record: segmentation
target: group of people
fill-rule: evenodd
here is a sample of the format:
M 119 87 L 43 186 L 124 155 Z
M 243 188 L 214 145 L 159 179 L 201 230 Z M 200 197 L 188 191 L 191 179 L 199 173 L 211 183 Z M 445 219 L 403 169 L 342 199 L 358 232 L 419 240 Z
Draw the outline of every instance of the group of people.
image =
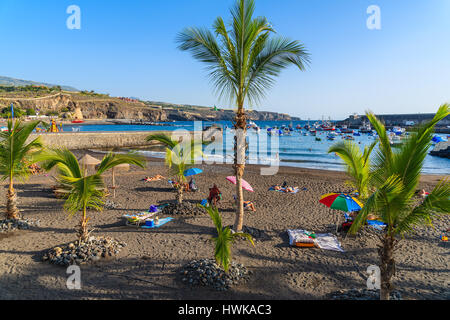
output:
M 284 183 L 280 186 L 281 185 L 276 185 L 271 188 L 276 191 L 280 191 L 288 193 L 295 193 L 300 188 L 298 187 L 292 187 L 288 186 L 287 182 L 285 180 Z

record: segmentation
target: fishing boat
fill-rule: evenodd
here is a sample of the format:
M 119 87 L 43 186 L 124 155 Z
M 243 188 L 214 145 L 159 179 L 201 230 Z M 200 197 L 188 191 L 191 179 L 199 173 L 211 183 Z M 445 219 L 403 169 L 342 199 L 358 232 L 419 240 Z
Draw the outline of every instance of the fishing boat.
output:
M 370 123 L 367 123 L 364 121 L 362 126 L 359 127 L 359 132 L 362 133 L 371 133 L 372 131 L 372 129 Z
M 353 134 L 354 132 L 354 130 L 350 129 L 346 126 L 344 126 L 346 125 L 342 126 L 341 130 L 340 128 L 341 133 L 346 134 Z

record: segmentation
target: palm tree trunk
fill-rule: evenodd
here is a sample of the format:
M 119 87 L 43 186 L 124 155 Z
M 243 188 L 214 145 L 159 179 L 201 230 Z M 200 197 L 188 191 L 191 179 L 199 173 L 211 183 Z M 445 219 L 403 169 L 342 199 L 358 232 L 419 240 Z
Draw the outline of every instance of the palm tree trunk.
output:
M 17 195 L 14 189 L 12 179 L 10 179 L 9 187 L 7 193 L 7 194 L 6 215 L 7 219 L 18 219 L 20 214 L 20 213 L 17 207 Z
M 390 294 L 393 288 L 391 281 L 392 276 L 395 274 L 395 262 L 393 257 L 394 249 L 394 240 L 393 236 L 386 234 L 383 240 L 382 246 L 378 249 L 381 262 L 380 271 L 381 271 L 380 300 L 390 300 Z
M 86 206 L 84 206 L 83 209 L 83 213 L 82 218 L 80 222 L 78 233 L 79 239 L 79 244 L 86 242 L 87 242 L 88 238 L 88 231 L 87 227 L 88 221 L 86 213 Z
M 242 185 L 242 180 L 244 173 L 245 168 L 246 142 L 246 116 L 244 111 L 241 106 L 237 111 L 235 128 L 236 130 L 234 151 L 235 151 L 234 167 L 235 171 L 236 181 L 237 207 L 236 212 L 236 218 L 234 226 L 234 230 L 237 232 L 242 232 L 244 216 L 244 203 Z
M 185 187 L 181 186 L 177 189 L 177 194 L 176 199 L 178 204 L 182 204 L 183 200 L 183 188 Z

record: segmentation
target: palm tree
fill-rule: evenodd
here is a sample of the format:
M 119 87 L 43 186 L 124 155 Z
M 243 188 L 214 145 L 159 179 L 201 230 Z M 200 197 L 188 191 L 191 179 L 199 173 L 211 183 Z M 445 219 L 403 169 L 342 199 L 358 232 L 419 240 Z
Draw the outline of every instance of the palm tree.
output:
M 247 239 L 254 246 L 253 238 L 249 234 L 240 232 L 241 233 L 233 233 L 229 227 L 224 228 L 222 224 L 222 220 L 217 208 L 212 206 L 205 207 L 203 206 L 199 206 L 205 209 L 212 219 L 217 231 L 217 237 L 213 238 L 215 245 L 215 257 L 216 263 L 224 268 L 225 272 L 228 272 L 232 260 L 231 253 L 231 244 L 237 239 L 242 237 Z
M 203 154 L 201 148 L 193 141 L 190 143 L 182 142 L 182 140 L 176 141 L 172 139 L 169 135 L 163 134 L 152 134 L 147 137 L 147 141 L 151 142 L 154 141 L 158 141 L 166 147 L 166 153 L 165 162 L 169 169 L 169 171 L 175 178 L 177 183 L 175 185 L 177 192 L 176 200 L 179 205 L 183 202 L 183 194 L 185 190 L 186 178 L 184 172 L 193 165 L 197 156 L 202 156 Z
M 17 195 L 14 188 L 14 180 L 17 178 L 23 180 L 30 174 L 29 164 L 34 163 L 34 159 L 43 146 L 39 137 L 28 142 L 30 135 L 39 123 L 39 121 L 24 124 L 19 120 L 8 120 L 8 131 L 0 132 L 0 174 L 3 180 L 9 179 L 9 187 L 7 192 L 6 219 L 20 219 L 20 213 L 17 207 Z
M 309 61 L 309 55 L 301 43 L 284 38 L 271 36 L 276 32 L 265 17 L 253 17 L 255 6 L 254 0 L 237 0 L 236 5 L 230 10 L 232 18 L 229 31 L 222 18 L 218 16 L 213 25 L 214 33 L 204 28 L 187 28 L 178 35 L 177 41 L 181 50 L 191 52 L 194 58 L 206 64 L 216 92 L 220 97 L 224 97 L 237 106 L 237 111 L 234 126 L 236 130 L 235 141 L 235 153 L 234 168 L 237 179 L 236 190 L 238 197 L 238 204 L 234 230 L 242 231 L 244 214 L 242 184 L 246 158 L 246 117 L 244 106 L 246 102 L 252 104 L 261 100 L 265 96 L 265 92 L 273 85 L 276 77 L 280 74 L 281 70 L 291 65 L 297 66 L 301 71 L 305 70 L 305 66 Z
M 377 145 L 378 141 L 374 141 L 371 145 L 365 147 L 362 154 L 359 146 L 355 143 L 347 141 L 339 142 L 330 147 L 327 153 L 335 153 L 343 160 L 346 165 L 348 175 L 351 179 L 346 183 L 356 189 L 359 194 L 358 198 L 364 201 L 368 197 L 370 190 L 370 166 L 371 168 L 370 156 L 375 146 Z
M 378 134 L 380 146 L 375 155 L 371 172 L 371 184 L 375 189 L 368 197 L 363 208 L 350 229 L 350 233 L 355 234 L 365 222 L 369 214 L 373 214 L 386 224 L 384 231 L 380 236 L 381 245 L 378 250 L 381 264 L 380 269 L 381 273 L 380 298 L 384 300 L 388 300 L 393 287 L 391 281 L 392 277 L 395 273 L 394 250 L 401 239 L 407 233 L 413 232 L 416 227 L 423 225 L 431 225 L 432 219 L 441 214 L 450 214 L 450 182 L 448 178 L 442 179 L 425 199 L 419 203 L 413 198 L 419 182 L 425 158 L 431 145 L 431 141 L 435 125 L 450 114 L 448 103 L 440 107 L 433 120 L 423 125 L 414 133 L 398 148 L 393 151 L 384 125 L 371 113 L 367 113 L 368 118 Z
M 102 174 L 108 170 L 118 165 L 126 163 L 135 165 L 144 168 L 144 159 L 136 154 L 119 154 L 109 153 L 104 157 L 95 173 L 88 176 L 86 170 L 82 170 L 78 161 L 72 152 L 67 149 L 50 149 L 43 152 L 38 159 L 43 162 L 43 166 L 46 170 L 50 170 L 55 167 L 58 169 L 58 181 L 62 189 L 57 191 L 68 195 L 64 208 L 72 215 L 81 211 L 81 218 L 78 231 L 79 244 L 87 241 L 89 236 L 88 225 L 87 209 L 93 209 L 101 211 L 104 205 L 105 187 Z

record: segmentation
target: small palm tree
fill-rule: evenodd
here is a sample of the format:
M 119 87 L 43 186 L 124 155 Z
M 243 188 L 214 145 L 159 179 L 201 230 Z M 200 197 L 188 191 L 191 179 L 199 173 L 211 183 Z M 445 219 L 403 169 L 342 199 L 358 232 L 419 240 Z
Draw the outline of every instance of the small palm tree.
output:
M 7 192 L 6 219 L 16 219 L 20 218 L 20 213 L 17 207 L 17 195 L 14 188 L 14 180 L 17 178 L 23 180 L 30 174 L 29 164 L 34 163 L 34 159 L 40 151 L 42 147 L 42 143 L 40 137 L 28 142 L 30 135 L 39 123 L 39 121 L 24 124 L 19 120 L 8 120 L 8 131 L 0 132 L 0 174 L 3 180 L 9 179 L 9 187 Z
M 355 189 L 356 189 L 359 194 L 358 198 L 362 200 L 367 199 L 370 189 L 370 169 L 371 167 L 370 156 L 375 146 L 377 145 L 378 141 L 374 141 L 370 146 L 365 146 L 363 154 L 356 143 L 348 141 L 339 142 L 330 147 L 327 153 L 335 153 L 346 163 L 347 173 L 350 178 L 346 183 Z
M 200 143 L 200 147 L 193 141 L 190 143 L 184 143 L 181 141 L 174 141 L 169 135 L 163 134 L 155 134 L 147 137 L 147 141 L 158 141 L 166 147 L 166 153 L 165 162 L 169 169 L 170 174 L 175 177 L 177 183 L 175 185 L 177 192 L 176 200 L 180 205 L 183 201 L 183 194 L 185 190 L 186 183 L 186 179 L 184 172 L 194 164 L 196 157 L 204 155 Z
M 217 231 L 217 237 L 213 238 L 215 245 L 215 257 L 216 263 L 224 268 L 225 272 L 228 272 L 232 260 L 231 251 L 231 245 L 236 239 L 244 237 L 254 246 L 253 238 L 249 234 L 240 232 L 241 233 L 233 233 L 229 227 L 224 228 L 222 224 L 222 220 L 217 208 L 212 206 L 205 207 L 203 206 L 199 206 L 205 209 L 212 219 Z
M 375 155 L 371 172 L 371 185 L 375 188 L 365 202 L 364 206 L 352 225 L 349 232 L 355 234 L 364 224 L 369 214 L 373 214 L 386 224 L 384 231 L 380 236 L 381 245 L 378 250 L 381 264 L 381 286 L 380 299 L 388 300 L 393 287 L 391 281 L 392 277 L 395 273 L 394 251 L 398 243 L 405 234 L 413 232 L 416 227 L 424 225 L 431 225 L 432 219 L 441 214 L 450 214 L 450 182 L 448 178 L 442 179 L 425 199 L 419 203 L 414 198 L 415 192 L 418 185 L 425 158 L 431 145 L 431 141 L 435 125 L 450 114 L 448 104 L 444 104 L 439 109 L 432 121 L 420 127 L 417 132 L 411 134 L 398 149 L 392 150 L 385 127 L 372 113 L 367 113 L 368 118 L 378 134 L 380 146 Z
M 187 28 L 178 35 L 177 41 L 181 50 L 191 52 L 194 58 L 208 65 L 209 74 L 218 95 L 229 99 L 237 108 L 235 123 L 236 134 L 235 139 L 235 153 L 234 168 L 237 179 L 236 190 L 238 197 L 238 203 L 234 230 L 242 231 L 244 214 L 242 183 L 246 159 L 246 117 L 244 106 L 246 102 L 252 104 L 259 101 L 265 96 L 265 92 L 274 84 L 275 79 L 281 71 L 290 65 L 296 65 L 301 71 L 305 70 L 305 64 L 309 63 L 309 56 L 304 47 L 300 42 L 273 36 L 275 31 L 265 17 L 253 18 L 255 7 L 254 0 L 237 0 L 235 6 L 230 10 L 232 18 L 230 31 L 220 16 L 216 19 L 213 26 L 214 33 L 204 28 Z
M 144 168 L 144 158 L 131 153 L 127 155 L 110 153 L 104 157 L 95 173 L 91 175 L 87 175 L 86 171 L 81 168 L 78 161 L 72 152 L 66 149 L 51 149 L 43 152 L 39 158 L 42 163 L 44 169 L 49 170 L 55 167 L 59 170 L 57 179 L 61 187 L 59 192 L 68 194 L 64 207 L 71 215 L 81 211 L 81 218 L 78 231 L 79 243 L 87 242 L 89 236 L 88 225 L 87 209 L 94 209 L 100 211 L 103 209 L 105 192 L 105 186 L 102 175 L 106 171 L 118 165 L 126 163 L 135 165 Z

